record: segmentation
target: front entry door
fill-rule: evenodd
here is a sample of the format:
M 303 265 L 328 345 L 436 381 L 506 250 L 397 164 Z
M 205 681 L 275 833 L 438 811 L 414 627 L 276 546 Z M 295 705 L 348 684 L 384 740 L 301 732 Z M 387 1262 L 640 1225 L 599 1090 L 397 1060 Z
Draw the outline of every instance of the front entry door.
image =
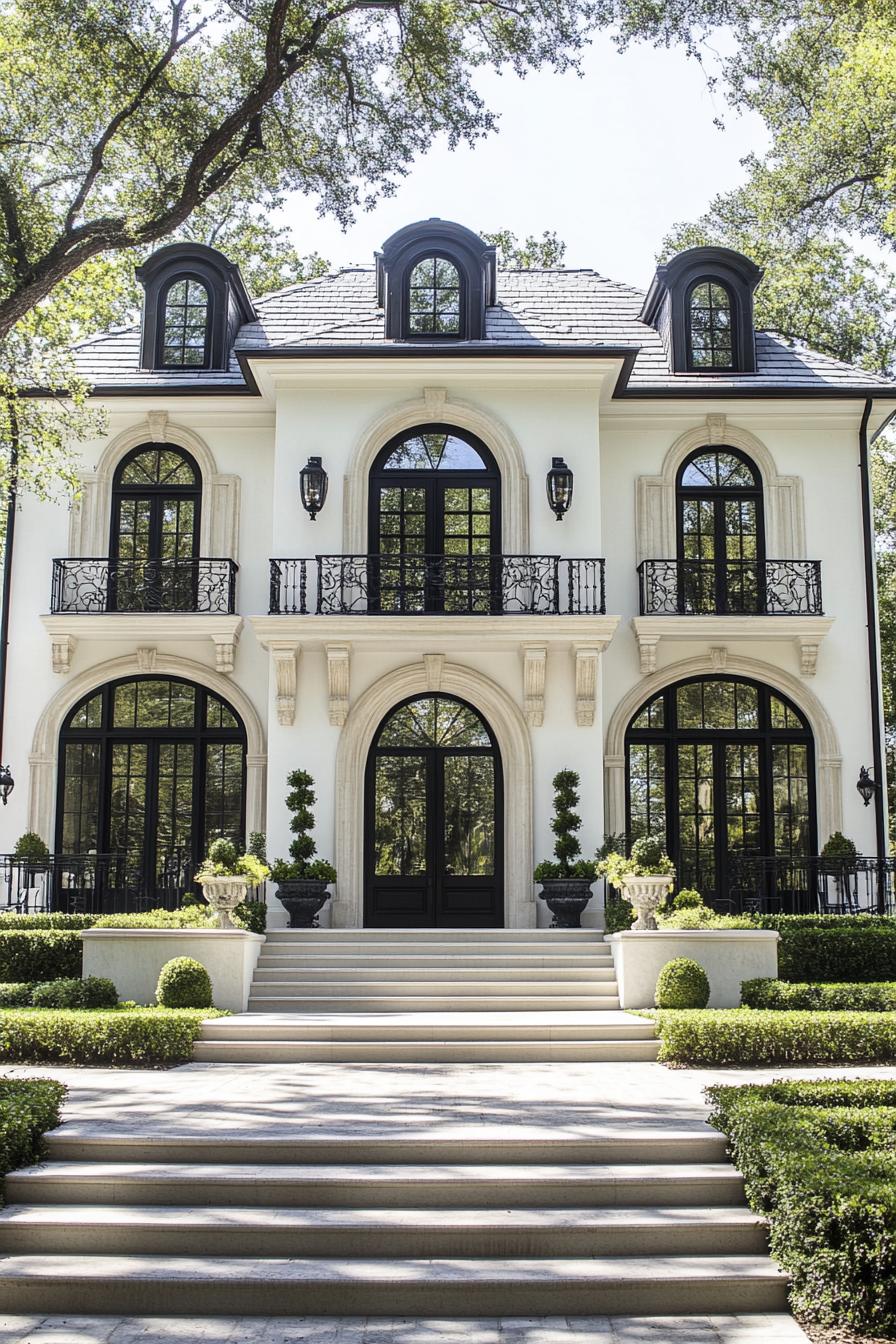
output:
M 503 891 L 501 877 L 502 797 L 500 757 L 489 728 L 470 706 L 448 696 L 427 695 L 402 704 L 383 722 L 369 756 L 366 781 L 365 886 L 365 925 L 375 927 L 500 927 L 503 923 Z

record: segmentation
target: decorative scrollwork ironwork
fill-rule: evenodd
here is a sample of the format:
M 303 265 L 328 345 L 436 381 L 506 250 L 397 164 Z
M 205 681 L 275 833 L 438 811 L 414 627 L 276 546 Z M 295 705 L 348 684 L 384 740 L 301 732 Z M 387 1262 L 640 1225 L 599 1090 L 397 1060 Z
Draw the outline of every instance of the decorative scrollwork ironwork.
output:
M 271 614 L 308 614 L 309 577 L 316 615 L 523 615 L 600 614 L 604 612 L 604 561 L 600 559 L 566 559 L 551 555 L 439 555 L 398 553 L 318 555 L 315 559 L 277 559 L 271 561 Z
M 822 615 L 821 567 L 819 561 L 799 560 L 734 561 L 730 560 L 669 560 L 645 560 L 639 567 L 640 615 Z
M 186 612 L 208 614 L 234 614 L 237 563 L 229 559 L 195 558 L 188 559 L 124 560 L 105 558 L 54 559 L 51 607 L 53 614 L 97 614 L 109 612 Z

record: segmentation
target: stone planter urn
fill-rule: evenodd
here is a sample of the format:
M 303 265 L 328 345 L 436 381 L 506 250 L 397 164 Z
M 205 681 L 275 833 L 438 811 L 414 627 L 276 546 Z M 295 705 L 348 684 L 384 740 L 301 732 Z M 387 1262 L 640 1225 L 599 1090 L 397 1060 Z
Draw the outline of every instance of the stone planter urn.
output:
M 289 914 L 289 928 L 308 928 L 317 927 L 317 915 L 330 896 L 327 882 L 319 879 L 293 879 L 279 883 L 276 893 L 277 898 Z
M 209 906 L 214 910 L 217 916 L 219 929 L 231 929 L 235 927 L 231 919 L 231 913 L 236 907 L 247 899 L 249 888 L 248 879 L 238 876 L 212 876 L 198 879 Z
M 641 876 L 630 874 L 625 876 L 620 894 L 626 900 L 630 902 L 635 910 L 637 917 L 632 926 L 632 930 L 657 930 L 655 914 L 674 882 L 674 874 L 656 874 Z
M 591 897 L 592 881 L 586 878 L 557 878 L 553 879 L 542 879 L 540 896 L 544 899 L 553 916 L 551 927 L 569 929 L 581 927 L 581 916 Z

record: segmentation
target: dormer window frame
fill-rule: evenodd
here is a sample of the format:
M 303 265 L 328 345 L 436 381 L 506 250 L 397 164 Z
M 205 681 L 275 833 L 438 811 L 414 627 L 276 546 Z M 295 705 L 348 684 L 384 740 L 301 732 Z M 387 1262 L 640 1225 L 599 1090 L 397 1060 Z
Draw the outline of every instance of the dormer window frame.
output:
M 729 374 L 740 371 L 738 341 L 737 298 L 728 280 L 716 274 L 702 274 L 689 282 L 684 299 L 684 315 L 686 338 L 686 355 L 688 372 L 700 374 L 723 373 Z M 729 364 L 699 364 L 695 362 L 694 353 L 693 327 L 694 293 L 702 284 L 710 287 L 710 313 L 712 313 L 712 300 L 711 291 L 713 287 L 723 290 L 727 296 L 728 302 L 731 356 Z M 710 339 L 712 336 L 712 318 L 710 317 Z
M 710 382 L 715 378 L 735 378 L 756 373 L 756 355 L 753 310 L 753 293 L 763 274 L 762 269 L 746 256 L 728 248 L 709 246 L 686 249 L 658 267 L 639 314 L 639 319 L 654 328 L 663 337 L 672 373 Z M 732 361 L 731 367 L 695 366 L 692 359 L 690 302 L 694 288 L 702 283 L 710 283 L 726 288 L 731 302 Z
M 462 339 L 466 324 L 466 314 L 468 285 L 463 266 L 458 261 L 457 257 L 443 249 L 428 248 L 405 263 L 402 291 L 402 326 L 405 334 L 403 340 L 421 342 L 455 342 Z M 417 331 L 412 328 L 411 295 L 411 280 L 418 266 L 429 260 L 447 262 L 454 270 L 458 280 L 458 317 L 457 330 L 452 332 Z M 434 286 L 434 292 L 438 294 L 438 286 Z
M 217 315 L 215 311 L 215 296 L 205 277 L 196 271 L 184 271 L 171 275 L 159 289 L 157 300 L 156 330 L 157 336 L 155 358 L 155 367 L 166 372 L 200 372 L 209 369 L 213 335 Z M 191 281 L 201 285 L 206 296 L 203 357 L 202 363 L 193 364 L 168 362 L 166 358 L 166 346 L 167 322 L 170 293 L 177 284 Z

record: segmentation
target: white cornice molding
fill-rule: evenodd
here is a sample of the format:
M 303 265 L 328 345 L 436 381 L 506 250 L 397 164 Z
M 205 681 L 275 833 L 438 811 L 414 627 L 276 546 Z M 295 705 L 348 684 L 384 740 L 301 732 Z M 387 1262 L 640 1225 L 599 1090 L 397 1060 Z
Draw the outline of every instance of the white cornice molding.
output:
M 682 642 L 698 642 L 708 645 L 707 655 L 716 669 L 726 666 L 727 662 L 724 652 L 730 642 L 745 642 L 766 643 L 770 641 L 788 641 L 795 645 L 801 676 L 815 676 L 819 647 L 833 626 L 833 619 L 807 616 L 699 616 L 676 615 L 634 617 L 631 626 L 637 640 L 642 674 L 649 675 L 656 671 L 659 646 L 663 640 L 669 645 Z
M 406 616 L 362 615 L 326 616 L 309 614 L 247 616 L 246 620 L 263 646 L 272 640 L 298 640 L 306 650 L 324 650 L 327 644 L 350 644 L 356 650 L 375 652 L 403 651 L 416 653 L 422 650 L 452 654 L 488 651 L 509 651 L 527 644 L 544 644 L 554 648 L 569 649 L 577 645 L 606 644 L 613 638 L 621 619 L 618 615 L 540 615 L 522 616 L 504 615 L 496 617 L 437 615 Z
M 131 646 L 135 657 L 146 657 L 141 651 L 161 643 L 203 642 L 210 639 L 214 645 L 217 671 L 228 675 L 234 671 L 235 653 L 243 628 L 243 617 L 185 613 L 135 613 L 114 612 L 98 614 L 70 614 L 42 615 L 40 619 L 50 639 L 54 673 L 66 674 L 70 671 L 72 654 L 80 642 L 122 643 Z

